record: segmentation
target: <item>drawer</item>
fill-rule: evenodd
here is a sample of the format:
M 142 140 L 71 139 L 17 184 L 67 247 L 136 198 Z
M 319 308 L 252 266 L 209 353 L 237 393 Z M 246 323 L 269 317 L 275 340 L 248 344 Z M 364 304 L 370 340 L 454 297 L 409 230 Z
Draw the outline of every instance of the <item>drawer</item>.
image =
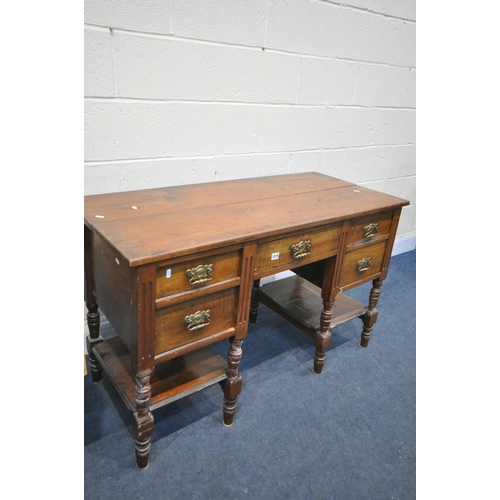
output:
M 230 289 L 206 295 L 197 299 L 183 302 L 157 310 L 155 326 L 155 356 L 159 354 L 234 328 L 236 321 L 235 316 L 238 286 Z
M 156 290 L 156 298 L 162 297 L 202 287 L 239 276 L 241 263 L 240 251 L 220 254 L 213 256 L 195 259 L 171 265 L 163 266 L 157 269 Z
M 341 271 L 340 284 L 341 288 L 356 284 L 373 279 L 381 270 L 387 242 L 386 240 L 381 242 L 372 244 L 347 253 L 345 256 Z
M 377 237 L 389 235 L 392 221 L 392 212 L 387 212 L 389 213 L 377 214 L 353 221 L 349 230 L 347 238 L 347 244 L 348 246 L 355 243 L 368 243 Z
M 268 270 L 294 263 L 300 264 L 314 261 L 335 254 L 338 249 L 340 233 L 340 226 L 326 230 L 313 232 L 307 232 L 258 245 L 257 249 L 255 269 L 255 275 Z

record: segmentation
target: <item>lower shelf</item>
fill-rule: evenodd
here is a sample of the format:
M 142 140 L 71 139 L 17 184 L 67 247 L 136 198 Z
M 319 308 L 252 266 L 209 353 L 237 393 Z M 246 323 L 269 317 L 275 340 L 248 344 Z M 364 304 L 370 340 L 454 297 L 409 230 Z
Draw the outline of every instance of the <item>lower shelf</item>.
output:
M 298 276 L 293 276 L 263 285 L 259 288 L 259 300 L 276 312 L 307 333 L 312 335 L 320 329 L 320 317 L 323 306 L 320 288 L 308 281 Z M 366 305 L 341 293 L 335 301 L 333 308 L 333 317 L 330 328 L 362 315 L 368 310 Z
M 193 352 L 156 365 L 151 380 L 151 395 L 150 410 L 163 406 L 225 379 L 227 370 L 227 362 L 210 348 L 206 347 Z M 118 336 L 93 346 L 93 351 L 104 370 L 108 375 L 127 406 L 131 411 L 135 411 L 135 375 L 132 370 L 130 353 L 128 347 Z

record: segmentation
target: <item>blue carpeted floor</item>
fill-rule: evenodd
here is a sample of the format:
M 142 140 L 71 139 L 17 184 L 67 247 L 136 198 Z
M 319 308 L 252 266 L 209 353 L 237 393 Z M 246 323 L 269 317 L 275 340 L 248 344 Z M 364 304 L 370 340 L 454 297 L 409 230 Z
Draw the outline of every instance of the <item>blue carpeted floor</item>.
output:
M 383 285 L 378 306 L 379 314 L 368 349 L 358 348 L 362 323 L 355 320 L 336 327 L 322 375 L 312 374 L 314 348 L 311 339 L 264 306 L 260 305 L 258 322 L 251 325 L 243 346 L 243 356 L 240 371 L 244 379 L 233 427 L 222 426 L 222 390 L 216 385 L 155 411 L 155 423 L 149 467 L 143 471 L 136 469 L 131 416 L 104 373 L 102 384 L 93 384 L 90 375 L 85 377 L 85 499 L 204 499 L 336 499 L 343 500 L 412 499 L 416 497 L 416 442 L 415 438 L 416 416 L 416 359 L 415 281 L 416 251 L 392 257 L 388 276 Z M 371 285 L 367 284 L 348 293 L 366 303 Z M 219 354 L 227 355 L 228 341 L 216 345 Z

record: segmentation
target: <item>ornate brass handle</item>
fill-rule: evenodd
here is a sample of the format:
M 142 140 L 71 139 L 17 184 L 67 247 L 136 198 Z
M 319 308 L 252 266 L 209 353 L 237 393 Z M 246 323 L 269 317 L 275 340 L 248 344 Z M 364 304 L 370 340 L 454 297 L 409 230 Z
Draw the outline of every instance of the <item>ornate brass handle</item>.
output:
M 311 252 L 311 248 L 312 244 L 310 240 L 306 240 L 308 241 L 300 241 L 299 243 L 292 245 L 290 249 L 292 254 L 294 258 L 302 258 L 310 254 Z
M 198 311 L 190 315 L 185 317 L 185 321 L 187 325 L 188 330 L 193 331 L 204 327 L 210 325 L 210 309 L 205 311 Z
M 203 283 L 212 280 L 213 263 L 206 265 L 200 265 L 195 268 L 189 269 L 186 272 L 188 278 L 190 278 L 190 284 L 194 285 Z
M 374 236 L 378 233 L 379 226 L 378 223 L 371 223 L 363 227 L 365 235 L 368 238 L 370 238 Z
M 362 272 L 370 269 L 371 267 L 371 258 L 364 258 L 357 262 L 357 267 L 359 272 Z

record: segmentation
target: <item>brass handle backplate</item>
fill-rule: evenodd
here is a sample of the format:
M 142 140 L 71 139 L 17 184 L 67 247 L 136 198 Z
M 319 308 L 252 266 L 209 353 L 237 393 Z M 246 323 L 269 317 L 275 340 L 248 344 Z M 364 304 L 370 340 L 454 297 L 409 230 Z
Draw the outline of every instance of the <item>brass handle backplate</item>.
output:
M 194 285 L 203 283 L 212 280 L 213 263 L 206 265 L 200 265 L 194 268 L 186 270 L 187 277 L 190 279 L 190 284 Z
M 370 269 L 371 267 L 371 258 L 364 258 L 357 262 L 357 267 L 359 272 L 362 272 Z
M 301 241 L 298 243 L 291 246 L 291 254 L 292 252 L 294 258 L 302 258 L 310 254 L 311 250 L 312 244 L 310 240 L 306 240 L 308 241 Z
M 378 223 L 371 223 L 363 227 L 365 235 L 368 239 L 374 236 L 378 233 L 379 226 Z
M 193 314 L 185 317 L 185 322 L 187 325 L 188 330 L 193 331 L 204 327 L 210 325 L 210 309 L 205 311 L 198 311 Z

